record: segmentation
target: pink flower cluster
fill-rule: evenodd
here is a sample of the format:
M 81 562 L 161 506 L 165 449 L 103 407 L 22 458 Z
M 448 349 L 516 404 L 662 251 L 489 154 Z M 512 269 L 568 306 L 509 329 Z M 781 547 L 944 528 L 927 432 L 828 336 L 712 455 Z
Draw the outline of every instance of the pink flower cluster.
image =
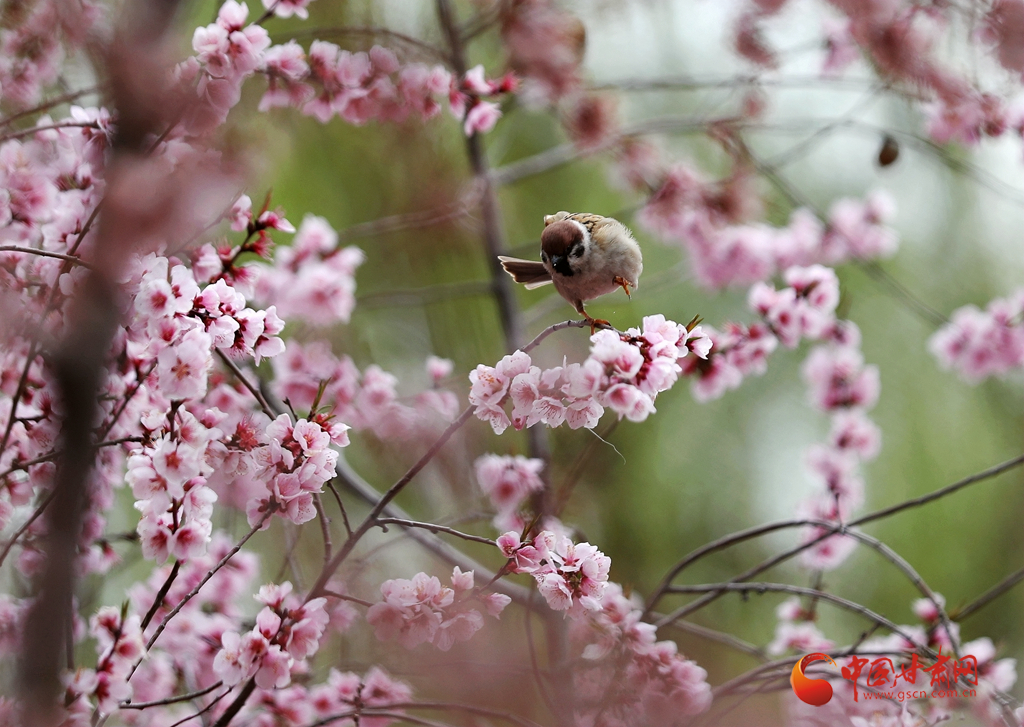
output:
M 90 35 L 100 29 L 105 7 L 89 0 L 70 7 L 58 0 L 43 0 L 6 13 L 4 27 L 0 35 L 0 97 L 6 106 L 19 110 L 36 105 L 42 98 L 44 90 L 59 78 L 65 58 L 74 56 Z
M 339 247 L 337 234 L 324 218 L 308 214 L 303 220 L 290 246 L 282 246 L 277 249 L 272 266 L 261 266 L 256 269 L 255 294 L 256 299 L 275 308 L 285 318 L 303 320 L 317 326 L 326 326 L 340 322 L 347 323 L 355 306 L 355 272 L 365 259 L 363 252 L 356 246 Z
M 170 555 L 182 561 L 204 554 L 212 532 L 213 505 L 217 500 L 217 494 L 206 485 L 206 476 L 214 471 L 207 461 L 207 449 L 210 443 L 222 437 L 215 425 L 216 409 L 207 415 L 205 425 L 186 410 L 178 409 L 153 434 L 152 444 L 141 448 L 129 457 L 125 477 L 136 499 L 135 507 L 142 513 L 138 528 L 144 557 L 162 562 Z
M 706 671 L 678 653 L 676 644 L 671 641 L 656 642 L 655 626 L 641 621 L 642 609 L 634 599 L 627 598 L 618 583 L 608 583 L 599 610 L 588 612 L 586 618 L 574 622 L 571 635 L 576 643 L 583 646 L 581 666 L 574 674 L 574 686 L 582 723 L 612 727 L 677 723 L 680 717 L 696 715 L 708 709 L 712 699 Z
M 841 199 L 832 205 L 825 225 L 811 211 L 801 208 L 794 211 L 786 227 L 776 228 L 761 224 L 735 224 L 750 214 L 749 210 L 759 205 L 755 190 L 743 182 L 744 175 L 720 185 L 705 181 L 697 171 L 682 163 L 660 173 L 662 180 L 639 216 L 640 223 L 666 241 L 680 244 L 688 251 L 697 280 L 707 288 L 714 289 L 763 281 L 794 265 L 808 266 L 818 262 L 832 265 L 851 259 L 865 260 L 893 255 L 898 241 L 896 233 L 885 224 L 894 214 L 893 200 L 883 192 L 872 193 L 864 201 Z M 623 163 L 646 165 L 644 169 L 622 171 L 625 176 L 641 181 L 659 175 L 648 168 L 646 157 L 633 155 L 622 159 Z
M 227 0 L 220 9 L 215 23 L 195 29 L 192 45 L 196 55 L 179 64 L 175 69 L 173 80 L 181 86 L 186 112 L 182 120 L 182 129 L 191 136 L 205 134 L 223 123 L 230 111 L 240 101 L 242 83 L 262 66 L 265 53 L 271 45 L 269 34 L 259 25 L 246 23 L 249 11 L 247 5 L 233 0 Z
M 353 672 L 341 672 L 331 667 L 326 682 L 310 689 L 305 703 L 312 709 L 313 714 L 302 720 L 295 720 L 292 724 L 309 724 L 313 717 L 323 719 L 339 714 L 362 709 L 385 709 L 391 712 L 401 712 L 400 708 L 394 708 L 390 705 L 406 703 L 412 700 L 413 690 L 408 684 L 392 677 L 380 667 L 371 667 L 362 678 Z M 361 715 L 358 721 L 332 721 L 331 723 L 346 727 L 357 724 L 361 727 L 385 727 L 393 722 L 393 718 L 365 715 Z
M 911 3 L 837 0 L 830 3 L 846 16 L 843 20 L 828 19 L 824 27 L 826 55 L 823 64 L 823 75 L 837 75 L 863 52 L 887 82 L 904 84 L 930 97 L 928 133 L 938 144 L 954 140 L 974 146 L 984 136 L 999 137 L 1011 126 L 1006 100 L 995 93 L 981 88 L 979 81 L 938 62 L 941 57 L 955 57 L 960 49 L 952 50 L 959 39 L 945 31 L 962 28 L 952 8 L 939 4 L 922 9 Z M 1024 71 L 1024 45 L 1019 37 L 1024 24 L 1024 10 L 1019 0 L 1002 0 L 990 4 L 973 34 L 965 34 L 969 43 L 978 40 L 989 44 L 997 62 L 1019 78 Z M 739 15 L 736 26 L 736 49 L 743 56 L 760 66 L 775 68 L 779 58 L 763 37 L 764 22 L 783 8 L 787 0 L 751 0 L 749 9 Z
M 539 591 L 553 610 L 566 612 L 573 619 L 583 618 L 586 613 L 601 610 L 604 592 L 607 586 L 611 559 L 588 542 L 575 543 L 567 536 L 544 530 L 524 542 L 516 531 L 509 531 L 498 538 L 496 543 L 509 562 L 505 567 L 508 572 L 529 574 L 535 579 Z
M 295 341 L 289 341 L 284 355 L 272 361 L 275 374 L 273 387 L 277 397 L 299 409 L 309 409 L 316 399 L 320 384 L 324 385 L 321 404 L 328 407 L 326 413 L 358 430 L 369 430 L 384 440 L 404 439 L 433 433 L 439 421 L 446 423 L 454 419 L 458 413 L 459 401 L 454 393 L 439 388 L 439 383 L 451 373 L 452 362 L 434 357 L 427 358 L 426 367 L 433 386 L 416 394 L 412 407 L 402 403 L 397 389 L 398 378 L 372 364 L 361 373 L 348 356 L 336 357 L 325 342 L 315 341 L 304 345 Z
M 481 99 L 515 91 L 517 87 L 517 78 L 512 74 L 507 74 L 500 81 L 486 80 L 483 66 L 479 65 L 465 73 L 460 83 L 456 84 L 454 78 L 449 95 L 450 112 L 457 118 L 464 121 L 464 132 L 467 137 L 477 133 L 483 134 L 493 129 L 501 113 L 499 104 Z
M 250 526 L 254 526 L 268 513 L 280 513 L 282 517 L 296 524 L 307 522 L 316 516 L 313 495 L 322 492 L 324 483 L 335 476 L 338 453 L 330 448 L 331 444 L 341 447 L 348 446 L 347 425 L 327 422 L 321 415 L 310 421 L 302 419 L 292 424 L 287 414 L 281 414 L 266 429 L 268 444 L 253 451 L 258 467 L 257 480 L 265 485 L 267 491 L 249 500 L 245 509 Z M 264 520 L 263 528 L 269 527 L 269 520 Z
M 767 647 L 768 654 L 775 656 L 792 651 L 800 655 L 815 652 L 826 652 L 835 646 L 834 642 L 826 638 L 814 623 L 815 615 L 803 609 L 799 598 L 793 597 L 783 602 L 776 610 L 778 620 L 774 639 Z
M 381 584 L 380 589 L 383 600 L 369 607 L 366 618 L 381 641 L 395 640 L 407 649 L 412 649 L 423 643 L 430 643 L 443 651 L 449 651 L 455 643 L 469 640 L 484 624 L 483 616 L 473 605 L 479 605 L 497 619 L 512 599 L 502 594 L 478 592 L 474 590 L 474 571 L 462 572 L 456 565 L 451 578 L 451 588 L 442 586 L 438 578 L 421 572 L 410 579 L 390 579 Z
M 199 399 L 205 395 L 210 371 L 213 364 L 213 350 L 217 349 L 234 358 L 251 357 L 257 364 L 262 358 L 276 356 L 284 351 L 284 343 L 277 335 L 285 327 L 274 306 L 259 311 L 247 307 L 245 297 L 222 278 L 200 290 L 193 268 L 171 264 L 168 258 L 151 254 L 135 261 L 128 284 L 135 293 L 126 346 L 127 355 L 144 366 L 155 360 L 159 385 L 163 394 L 173 400 Z
M 766 283 L 758 282 L 751 287 L 748 294 L 748 304 L 767 324 L 772 333 L 788 348 L 795 348 L 804 337 L 813 340 L 822 338 L 835 323 L 835 310 L 839 300 L 839 281 L 833 270 L 819 265 L 813 265 L 807 268 L 793 267 L 786 270 L 783 277 L 789 287 L 779 291 Z
M 302 669 L 306 659 L 316 653 L 329 617 L 324 608 L 327 599 L 317 598 L 301 603 L 291 594 L 292 586 L 288 581 L 279 586 L 271 584 L 261 587 L 256 600 L 265 605 L 256 618 L 256 624 L 252 630 L 241 635 L 233 631 L 225 632 L 221 637 L 222 648 L 215 657 L 213 669 L 226 685 L 235 685 L 253 676 L 261 689 L 282 688 L 289 685 L 293 669 Z
M 929 340 L 929 349 L 944 369 L 953 369 L 967 381 L 978 382 L 990 376 L 1004 374 L 1012 370 L 1024 368 L 1024 287 L 1005 298 L 992 300 L 984 311 L 972 305 L 962 307 L 953 312 L 950 322 L 939 329 Z
M 838 524 L 846 520 L 863 501 L 864 484 L 858 473 L 859 463 L 876 457 L 880 448 L 880 431 L 865 413 L 877 403 L 880 387 L 877 366 L 865 366 L 859 349 L 860 335 L 854 324 L 845 321 L 836 331 L 842 331 L 841 336 L 831 335 L 830 342 L 813 348 L 804 365 L 803 374 L 808 384 L 811 403 L 832 415 L 832 430 L 827 443 L 810 447 L 807 457 L 808 468 L 825 484 L 823 491 L 812 497 L 801 506 L 803 516 Z M 836 567 L 849 555 L 856 543 L 853 539 L 836 535 L 827 538 L 801 554 L 802 563 L 812 569 L 830 569 Z M 805 541 L 815 539 L 825 532 L 821 527 L 811 527 L 805 533 Z
M 351 53 L 330 42 L 315 40 L 306 53 L 295 41 L 272 47 L 266 52 L 261 69 L 268 79 L 269 87 L 259 103 L 261 111 L 276 107 L 295 107 L 325 123 L 336 115 L 349 123 L 361 125 L 373 120 L 401 122 L 413 115 L 425 120 L 438 114 L 442 108 L 437 100 L 448 93 L 452 77 L 444 67 L 412 63 L 403 66 L 393 51 L 375 45 L 369 52 Z
M 474 465 L 476 478 L 481 490 L 489 499 L 497 513 L 492 522 L 497 529 L 502 530 L 522 528 L 525 524 L 519 514 L 519 510 L 526 498 L 544 488 L 544 483 L 540 476 L 545 461 L 538 459 L 531 459 L 521 456 L 501 456 L 493 454 L 487 454 L 478 458 Z
M 549 104 L 576 93 L 582 85 L 581 70 L 586 30 L 580 20 L 564 10 L 552 0 L 525 0 L 508 5 L 501 17 L 501 35 L 513 70 L 524 78 L 522 96 L 529 105 L 535 106 Z
M 606 407 L 632 421 L 642 421 L 655 411 L 654 400 L 659 393 L 672 387 L 681 371 L 678 361 L 693 353 L 695 357 L 706 358 L 712 343 L 699 326 L 690 328 L 667 320 L 660 314 L 643 318 L 643 330 L 630 329 L 624 334 L 602 329 L 593 335 L 590 356 L 581 364 L 574 363 L 544 370 L 532 365 L 531 356 L 521 351 L 505 356 L 494 368 L 481 364 L 470 374 L 471 388 L 469 399 L 478 418 L 490 423 L 495 433 L 500 434 L 511 424 L 518 430 L 541 422 L 553 428 L 567 422 L 572 429 L 596 427 Z M 510 417 L 504 409 L 509 400 L 514 406 Z
M 126 617 L 116 609 L 108 606 L 102 608 L 90 619 L 89 632 L 96 641 L 98 660 L 95 668 L 82 668 L 65 678 L 66 693 L 64 707 L 68 714 L 68 724 L 87 723 L 95 712 L 109 714 L 117 709 L 120 703 L 133 698 L 133 690 L 128 681 L 135 664 L 146 653 L 138 616 Z
M 706 359 L 689 359 L 683 362 L 682 375 L 692 377 L 691 390 L 695 399 L 704 402 L 721 397 L 726 391 L 738 388 L 747 376 L 763 374 L 767 369 L 767 358 L 777 349 L 778 341 L 766 324 L 755 323 L 748 326 L 736 323 L 727 323 L 721 332 L 711 326 L 703 326 L 711 343 L 710 354 Z

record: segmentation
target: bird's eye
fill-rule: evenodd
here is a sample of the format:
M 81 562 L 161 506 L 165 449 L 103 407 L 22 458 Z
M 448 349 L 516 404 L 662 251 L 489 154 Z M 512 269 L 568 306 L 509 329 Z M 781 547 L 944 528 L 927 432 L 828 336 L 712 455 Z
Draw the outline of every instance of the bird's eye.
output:
M 578 257 L 582 256 L 583 252 L 583 246 L 579 244 L 573 246 L 569 253 L 571 257 Z

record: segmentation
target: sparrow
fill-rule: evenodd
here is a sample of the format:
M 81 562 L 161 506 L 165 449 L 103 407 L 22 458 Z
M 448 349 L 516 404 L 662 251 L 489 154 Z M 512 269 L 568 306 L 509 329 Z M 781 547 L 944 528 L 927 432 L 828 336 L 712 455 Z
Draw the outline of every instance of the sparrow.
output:
M 610 325 L 606 320 L 592 318 L 584 309 L 584 302 L 622 288 L 629 298 L 631 288 L 636 289 L 643 265 L 640 247 L 626 227 L 615 219 L 595 214 L 560 212 L 544 217 L 545 228 L 541 236 L 541 262 L 531 261 L 504 256 L 498 256 L 504 270 L 517 282 L 532 290 L 550 283 L 590 324 L 593 331 L 599 325 Z

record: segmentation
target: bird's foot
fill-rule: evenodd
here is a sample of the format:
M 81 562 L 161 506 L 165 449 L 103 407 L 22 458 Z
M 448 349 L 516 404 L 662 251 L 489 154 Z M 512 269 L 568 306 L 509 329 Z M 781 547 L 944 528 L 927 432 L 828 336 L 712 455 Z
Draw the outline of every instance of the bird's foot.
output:
M 622 287 L 628 298 L 631 298 L 630 289 L 631 283 L 620 276 L 616 276 L 613 278 L 613 282 L 621 287 Z
M 602 319 L 597 319 L 592 317 L 584 311 L 583 314 L 587 323 L 589 323 L 591 328 L 591 335 L 594 335 L 598 327 L 612 327 L 609 321 Z

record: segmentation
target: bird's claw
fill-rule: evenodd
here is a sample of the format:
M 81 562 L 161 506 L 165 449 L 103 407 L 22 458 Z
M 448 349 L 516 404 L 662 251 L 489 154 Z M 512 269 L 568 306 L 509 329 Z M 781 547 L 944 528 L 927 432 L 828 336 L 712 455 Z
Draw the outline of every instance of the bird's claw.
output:
M 584 312 L 585 321 L 590 324 L 592 337 L 595 334 L 597 327 L 601 326 L 608 327 L 612 327 L 609 321 L 602 319 L 596 319 Z
M 628 298 L 632 299 L 631 298 L 630 289 L 631 283 L 620 276 L 616 276 L 612 279 L 614 283 L 622 287 Z

